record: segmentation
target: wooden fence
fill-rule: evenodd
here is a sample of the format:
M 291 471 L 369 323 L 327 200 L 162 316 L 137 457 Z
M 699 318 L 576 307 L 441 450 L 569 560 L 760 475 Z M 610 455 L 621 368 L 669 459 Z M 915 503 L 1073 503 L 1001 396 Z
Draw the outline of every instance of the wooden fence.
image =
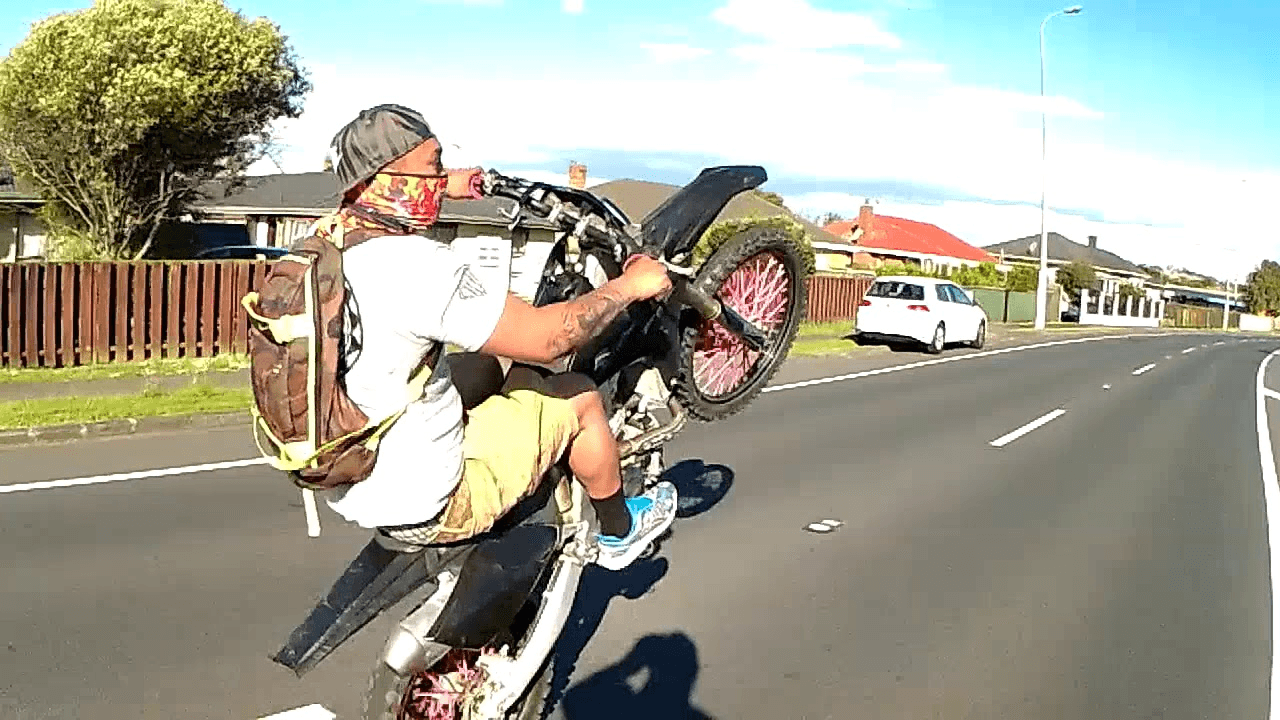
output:
M 267 263 L 248 261 L 183 261 L 157 262 L 8 264 L 0 268 L 0 367 L 58 367 L 162 358 L 203 357 L 247 350 L 248 323 L 238 300 L 264 277 Z
M 855 317 L 858 305 L 875 279 L 869 276 L 842 277 L 816 275 L 808 278 L 808 305 L 805 320 L 816 322 L 851 320 Z
M 260 261 L 179 261 L 171 262 L 71 263 L 0 264 L 0 368 L 60 367 L 164 358 L 203 358 L 225 353 L 246 353 L 248 324 L 238 301 L 264 278 L 268 263 Z M 851 320 L 873 277 L 814 276 L 808 279 L 807 321 Z
M 1224 311 L 1222 307 L 1191 305 L 1170 302 L 1165 304 L 1163 325 L 1180 328 L 1213 329 L 1222 328 Z M 1228 328 L 1240 328 L 1240 312 L 1232 311 L 1228 319 Z

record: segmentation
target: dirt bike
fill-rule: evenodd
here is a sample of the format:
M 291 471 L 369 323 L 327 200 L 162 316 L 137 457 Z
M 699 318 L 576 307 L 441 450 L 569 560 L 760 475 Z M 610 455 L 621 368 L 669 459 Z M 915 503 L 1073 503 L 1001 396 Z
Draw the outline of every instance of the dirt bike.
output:
M 534 216 L 562 231 L 542 270 L 534 305 L 570 300 L 621 274 L 626 258 L 640 252 L 667 264 L 674 287 L 666 298 L 634 304 L 592 341 L 566 359 L 566 369 L 589 377 L 599 388 L 620 446 L 627 495 L 637 494 L 656 481 L 664 467 L 662 449 L 692 418 L 712 422 L 741 411 L 760 393 L 789 351 L 807 303 L 802 254 L 782 230 L 758 227 L 731 237 L 694 269 L 695 246 L 732 198 L 766 182 L 765 169 L 749 165 L 707 168 L 637 224 L 614 204 L 587 191 L 485 173 L 485 194 L 514 201 L 510 229 Z M 565 627 L 583 568 L 594 561 L 595 516 L 584 493 L 563 462 L 552 469 L 534 492 L 486 533 L 466 541 L 423 548 L 403 544 L 378 531 L 272 660 L 303 676 L 381 612 L 411 596 L 424 598 L 397 624 L 375 664 L 364 702 L 365 720 L 443 720 L 491 718 L 541 718 L 549 709 L 553 647 Z M 480 364 L 484 371 L 471 373 L 463 406 L 472 406 L 502 386 L 502 370 Z M 494 379 L 477 391 L 474 377 L 487 373 Z

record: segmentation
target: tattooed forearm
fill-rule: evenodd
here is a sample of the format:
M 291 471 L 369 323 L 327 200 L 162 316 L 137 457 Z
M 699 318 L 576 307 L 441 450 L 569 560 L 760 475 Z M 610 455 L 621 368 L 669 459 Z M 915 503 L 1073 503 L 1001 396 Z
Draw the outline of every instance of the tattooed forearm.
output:
M 625 294 L 611 284 L 607 284 L 592 292 L 563 304 L 563 321 L 550 340 L 550 348 L 554 357 L 561 357 L 578 348 L 608 326 L 627 307 L 628 299 Z

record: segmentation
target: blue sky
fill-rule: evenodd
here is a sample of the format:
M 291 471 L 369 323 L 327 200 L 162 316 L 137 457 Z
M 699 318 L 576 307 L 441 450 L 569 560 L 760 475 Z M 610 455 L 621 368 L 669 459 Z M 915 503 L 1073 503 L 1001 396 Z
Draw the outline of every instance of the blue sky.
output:
M 708 163 L 745 162 L 766 165 L 771 187 L 801 210 L 855 212 L 865 197 L 875 198 L 878 211 L 937 223 L 976 245 L 1039 232 L 1040 130 L 1038 27 L 1043 17 L 1063 6 L 1047 1 L 839 0 L 426 0 L 350 3 L 231 0 L 232 8 L 280 23 L 312 73 L 316 87 L 302 119 L 281 125 L 279 163 L 288 171 L 317 169 L 333 131 L 362 107 L 390 100 L 422 109 L 450 147 L 446 160 L 563 178 L 569 160 L 586 161 L 595 180 L 629 176 L 682 184 Z M 1280 240 L 1265 210 L 1280 192 L 1280 101 L 1276 100 L 1280 63 L 1272 38 L 1280 22 L 1280 2 L 1120 1 L 1086 3 L 1082 15 L 1051 19 L 1047 31 L 1051 228 L 1077 238 L 1096 233 L 1101 245 L 1139 262 L 1191 265 L 1218 274 L 1240 276 L 1264 257 L 1280 257 Z M 30 1 L 4 11 L 0 42 L 7 48 L 21 41 L 31 21 L 81 3 Z

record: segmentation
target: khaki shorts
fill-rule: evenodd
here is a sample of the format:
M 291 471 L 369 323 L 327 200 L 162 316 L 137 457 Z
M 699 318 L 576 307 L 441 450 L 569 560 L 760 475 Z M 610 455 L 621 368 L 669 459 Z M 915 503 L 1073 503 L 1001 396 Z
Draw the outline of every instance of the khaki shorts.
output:
M 523 389 L 492 396 L 470 411 L 464 429 L 463 451 L 464 463 L 463 477 L 439 516 L 429 523 L 415 527 L 386 528 L 387 535 L 402 541 L 419 544 L 449 543 L 472 537 L 491 528 L 495 522 L 536 489 L 538 482 L 564 454 L 579 428 L 577 415 L 569 401 Z

